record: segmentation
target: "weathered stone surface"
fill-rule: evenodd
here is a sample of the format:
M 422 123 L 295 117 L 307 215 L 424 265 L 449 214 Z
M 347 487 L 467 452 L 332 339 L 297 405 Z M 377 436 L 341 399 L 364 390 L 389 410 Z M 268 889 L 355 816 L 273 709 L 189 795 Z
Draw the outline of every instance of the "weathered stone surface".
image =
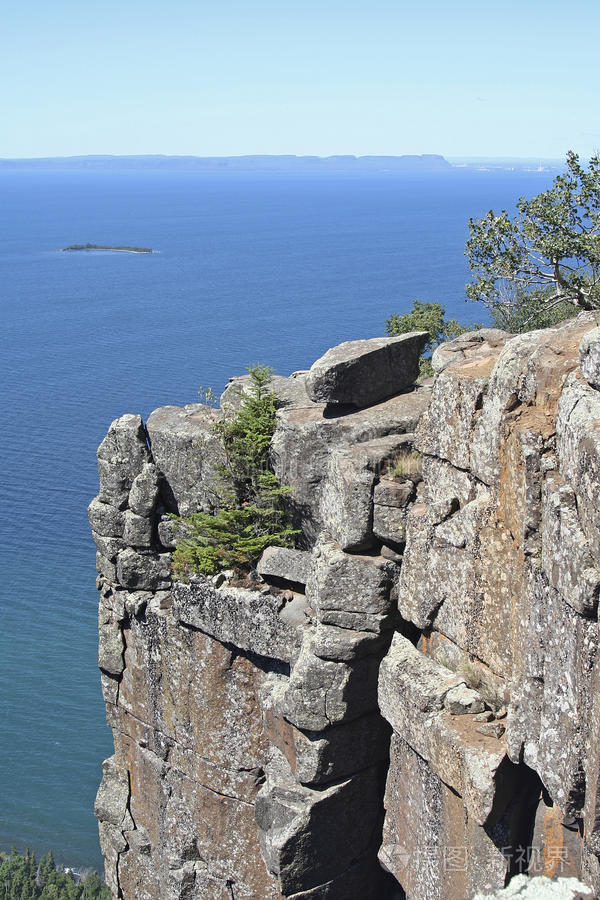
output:
M 456 715 L 474 714 L 483 712 L 485 708 L 484 702 L 480 694 L 476 691 L 463 685 L 450 689 L 444 699 L 444 706 L 451 714 Z
M 389 651 L 381 664 L 379 680 L 379 702 L 382 713 L 392 726 L 395 733 L 412 747 L 429 765 L 432 772 L 461 795 L 474 822 L 484 825 L 491 814 L 494 802 L 496 774 L 506 755 L 505 748 L 500 741 L 477 734 L 477 725 L 470 716 L 453 716 L 444 709 L 444 700 L 451 689 L 465 683 L 459 676 L 419 653 L 406 639 L 396 633 Z
M 438 350 L 431 404 L 423 417 L 431 388 L 415 389 L 359 412 L 326 407 L 307 398 L 305 373 L 275 380 L 280 401 L 272 454 L 280 480 L 293 486 L 294 511 L 311 554 L 272 548 L 259 566 L 274 586 L 248 590 L 203 579 L 170 589 L 169 554 L 155 551 L 177 543 L 157 489 L 163 473 L 197 509 L 207 499 L 215 469 L 200 434 L 213 435 L 206 411 L 168 413 L 151 445 L 167 462 L 151 459 L 139 416 L 114 423 L 101 453 L 103 490 L 90 509 L 98 555 L 100 659 L 107 720 L 115 736 L 114 773 L 106 774 L 99 810 L 101 839 L 111 890 L 125 900 L 191 900 L 203 898 L 384 900 L 405 889 L 409 900 L 460 900 L 503 887 L 507 877 L 525 868 L 524 847 L 531 846 L 528 874 L 575 875 L 600 889 L 600 664 L 597 604 L 600 582 L 600 393 L 582 375 L 597 322 L 586 314 L 547 331 L 512 337 L 489 330 L 465 336 Z M 391 449 L 410 444 L 414 427 L 423 467 L 413 478 L 391 479 L 384 468 Z M 237 406 L 249 379 L 232 381 L 223 398 L 225 415 Z M 383 833 L 383 776 L 391 733 Z M 376 867 L 377 847 L 391 876 Z
M 280 615 L 282 603 L 278 596 L 250 590 L 226 586 L 216 589 L 201 575 L 188 584 L 175 584 L 173 592 L 175 617 L 184 624 L 201 630 L 220 641 L 269 658 L 288 661 L 298 653 L 301 637 L 296 627 L 290 624 Z
M 265 549 L 257 565 L 257 570 L 262 577 L 279 579 L 296 584 L 305 585 L 308 581 L 312 564 L 312 558 L 309 552 L 273 546 Z
M 418 376 L 420 355 L 428 338 L 427 332 L 413 332 L 395 337 L 377 338 L 345 342 L 329 350 L 313 364 L 306 379 L 306 389 L 309 396 L 314 402 L 350 405 L 361 408 L 375 404 L 413 384 Z
M 410 897 L 438 900 L 468 898 L 478 889 L 489 890 L 504 885 L 508 864 L 498 838 L 504 839 L 508 849 L 509 829 L 501 829 L 497 837 L 473 824 L 466 813 L 462 798 L 450 789 L 409 745 L 394 734 L 392 740 L 391 765 L 387 781 L 385 800 L 386 814 L 380 858 L 387 869 L 392 872 Z
M 543 514 L 544 512 L 542 555 L 542 566 L 550 582 L 573 609 L 584 615 L 594 615 L 597 609 L 600 590 L 600 567 L 591 542 L 585 535 L 580 525 L 575 494 L 563 486 L 559 477 L 547 477 L 545 484 Z
M 320 544 L 314 552 L 315 560 L 313 570 L 307 586 L 307 598 L 316 610 L 319 621 L 328 625 L 334 625 L 359 631 L 380 631 L 389 625 L 389 618 L 392 607 L 390 592 L 393 578 L 396 571 L 395 564 L 378 556 L 352 555 L 343 552 L 335 542 L 326 542 Z
M 371 848 L 381 820 L 380 797 L 382 774 L 378 767 L 371 767 L 351 778 L 318 791 L 296 784 L 284 759 L 275 759 L 268 772 L 267 780 L 258 797 L 255 806 L 256 819 L 260 830 L 262 851 L 268 870 L 279 877 L 284 896 L 291 896 L 313 889 L 338 877 L 350 869 L 358 857 L 363 856 Z M 376 897 L 376 884 L 366 897 Z M 352 816 L 360 803 L 361 816 Z M 327 847 L 327 853 L 322 852 L 323 845 Z
M 510 898 L 518 898 L 524 900 L 595 900 L 596 894 L 578 879 L 574 878 L 565 878 L 551 879 L 544 876 L 538 876 L 530 878 L 525 875 L 518 875 L 510 881 L 508 886 L 493 893 L 477 893 L 472 900 L 510 900 Z
M 158 497 L 159 489 L 159 474 L 156 466 L 152 463 L 145 463 L 141 472 L 134 478 L 129 495 L 129 506 L 132 512 L 140 516 L 150 517 L 154 511 Z
M 513 335 L 499 329 L 479 329 L 471 332 L 466 332 L 451 341 L 441 343 L 434 351 L 432 355 L 432 366 L 437 375 L 451 364 L 461 362 L 467 359 L 472 359 L 477 355 L 486 356 L 490 348 L 499 348 Z
M 355 447 L 333 449 L 330 455 L 328 469 L 321 502 L 321 512 L 326 530 L 343 549 L 352 552 L 368 549 L 374 542 L 374 526 L 373 499 L 374 487 L 379 475 L 385 472 L 398 452 L 407 446 L 412 448 L 412 435 L 382 437 L 361 443 Z
M 579 347 L 579 361 L 582 373 L 587 382 L 595 389 L 600 389 L 600 327 L 596 327 L 585 334 Z
M 299 371 L 287 376 L 272 374 L 268 387 L 276 394 L 278 408 L 289 406 L 295 407 L 303 407 L 315 405 L 306 392 L 306 379 L 307 371 Z M 220 407 L 227 415 L 238 410 L 243 397 L 251 392 L 253 383 L 250 374 L 230 378 L 220 398 Z
M 184 407 L 168 406 L 157 409 L 148 417 L 147 426 L 154 462 L 163 477 L 162 490 L 165 504 L 169 511 L 185 516 L 200 511 L 211 512 L 217 503 L 216 490 L 220 478 L 214 470 L 225 461 L 222 445 L 214 427 L 220 418 L 220 413 L 210 407 L 199 404 L 190 404 Z
M 98 535 L 104 537 L 122 537 L 124 528 L 124 513 L 114 506 L 102 502 L 96 497 L 90 503 L 88 509 L 88 515 L 91 529 Z
M 343 661 L 324 660 L 316 655 L 312 637 L 309 633 L 305 638 L 298 658 L 293 667 L 283 702 L 283 713 L 288 720 L 298 728 L 311 731 L 318 731 L 337 723 L 361 717 L 377 708 L 377 678 L 379 666 L 379 658 L 375 656 L 362 657 L 351 664 Z
M 113 621 L 103 623 L 99 624 L 98 664 L 99 668 L 108 673 L 117 676 L 121 675 L 124 667 L 123 657 L 124 645 L 122 633 L 121 629 L 117 623 Z
M 132 482 L 149 459 L 149 454 L 144 426 L 140 415 L 124 415 L 112 422 L 106 436 L 100 445 L 97 452 L 100 486 L 99 501 L 122 509 L 127 501 Z
M 600 394 L 584 382 L 575 371 L 567 380 L 558 405 L 558 415 L 556 424 L 557 446 L 560 462 L 560 473 L 576 494 L 578 515 L 585 535 L 591 542 L 596 558 L 600 557 L 600 532 L 598 528 L 598 510 L 600 506 Z
M 295 778 L 302 784 L 324 784 L 344 778 L 375 764 L 387 762 L 390 733 L 389 727 L 377 710 L 357 719 L 316 732 L 299 730 L 281 715 L 285 685 L 276 682 L 263 688 L 261 703 L 266 734 L 273 745 L 283 753 Z
M 413 433 L 428 403 L 431 387 L 424 385 L 392 398 L 366 410 L 351 412 L 333 412 L 308 400 L 301 405 L 290 404 L 278 410 L 276 430 L 271 445 L 271 454 L 275 471 L 279 481 L 292 487 L 291 501 L 296 520 L 303 530 L 303 538 L 306 544 L 311 545 L 323 527 L 322 496 L 329 469 L 329 458 L 333 449 L 348 447 L 391 435 L 407 435 Z
M 118 552 L 117 563 L 117 577 L 120 584 L 125 588 L 136 590 L 145 590 L 152 591 L 170 588 L 170 566 L 171 558 L 170 554 L 145 554 L 138 552 L 132 548 L 128 547 Z
M 145 517 L 136 514 L 130 510 L 126 510 L 124 516 L 124 523 L 123 540 L 128 546 L 136 548 L 150 548 L 153 540 L 153 524 L 151 520 Z

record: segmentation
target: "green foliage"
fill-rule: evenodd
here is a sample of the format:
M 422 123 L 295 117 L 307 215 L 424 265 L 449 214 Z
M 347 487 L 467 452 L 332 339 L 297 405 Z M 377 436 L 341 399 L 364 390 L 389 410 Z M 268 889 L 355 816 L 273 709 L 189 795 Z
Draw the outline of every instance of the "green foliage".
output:
M 51 851 L 43 856 L 38 863 L 34 854 L 27 849 L 24 854 L 19 854 L 13 849 L 10 854 L 0 853 L 0 900 L 111 900 L 110 891 L 95 872 L 88 874 L 84 880 L 78 880 L 72 872 L 56 866 Z
M 294 546 L 297 529 L 292 528 L 284 501 L 291 488 L 278 484 L 269 462 L 269 447 L 275 429 L 276 395 L 269 387 L 273 371 L 268 367 L 258 364 L 248 369 L 251 379 L 249 392 L 239 391 L 240 403 L 238 411 L 215 425 L 224 445 L 226 460 L 218 469 L 223 484 L 218 493 L 219 507 L 216 514 L 198 513 L 186 518 L 174 517 L 180 534 L 185 535 L 173 554 L 173 574 L 184 581 L 194 572 L 211 575 L 225 568 L 247 569 L 254 565 L 266 547 L 274 545 L 288 547 Z
M 600 157 L 593 156 L 586 171 L 575 152 L 568 152 L 565 173 L 556 177 L 551 188 L 530 199 L 518 199 L 516 216 L 512 217 L 504 210 L 497 216 L 491 209 L 483 219 L 470 220 L 466 253 L 474 278 L 467 286 L 467 297 L 484 303 L 499 324 L 504 320 L 515 323 L 520 331 L 543 326 L 542 308 L 550 312 L 557 308 L 560 319 L 565 318 L 565 304 L 572 306 L 574 311 L 600 309 Z M 522 316 L 521 307 L 528 307 Z
M 386 333 L 391 336 L 399 335 L 413 331 L 427 331 L 429 335 L 429 340 L 425 346 L 420 362 L 419 381 L 434 374 L 430 359 L 431 353 L 441 342 L 451 340 L 471 328 L 480 326 L 464 326 L 455 319 L 445 320 L 445 309 L 440 303 L 426 302 L 415 300 L 411 310 L 407 313 L 402 314 L 394 313 L 388 318 L 385 324 Z
M 223 440 L 227 461 L 219 470 L 225 482 L 232 484 L 238 506 L 255 498 L 262 490 L 260 479 L 263 474 L 271 472 L 269 457 L 269 449 L 276 422 L 276 395 L 269 387 L 273 372 L 272 368 L 258 364 L 248 369 L 251 380 L 250 392 L 246 393 L 240 392 L 241 402 L 237 413 L 215 425 Z

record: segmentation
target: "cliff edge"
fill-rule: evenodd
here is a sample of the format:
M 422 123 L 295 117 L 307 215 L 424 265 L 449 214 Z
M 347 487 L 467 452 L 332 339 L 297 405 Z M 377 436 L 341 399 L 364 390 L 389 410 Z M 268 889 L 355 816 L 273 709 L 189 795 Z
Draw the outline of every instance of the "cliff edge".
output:
M 280 401 L 270 457 L 280 482 L 292 486 L 293 515 L 302 532 L 301 549 L 268 548 L 252 581 L 242 586 L 228 575 L 172 583 L 170 563 L 176 540 L 170 515 L 213 510 L 215 471 L 223 455 L 214 423 L 234 406 L 246 379 L 233 379 L 216 410 L 198 404 L 158 409 L 145 422 L 130 414 L 113 422 L 98 452 L 100 492 L 90 505 L 90 520 L 98 551 L 99 663 L 109 726 L 114 730 L 115 754 L 105 762 L 96 807 L 108 882 L 115 898 L 142 900 L 197 898 L 285 898 L 456 900 L 500 890 L 517 875 L 578 878 L 600 891 L 598 791 L 600 714 L 598 643 L 600 452 L 600 335 L 594 315 L 584 314 L 560 326 L 515 337 L 489 328 L 463 336 L 435 351 L 433 383 L 411 388 L 422 334 L 399 348 L 397 339 L 332 350 L 308 372 L 272 380 Z

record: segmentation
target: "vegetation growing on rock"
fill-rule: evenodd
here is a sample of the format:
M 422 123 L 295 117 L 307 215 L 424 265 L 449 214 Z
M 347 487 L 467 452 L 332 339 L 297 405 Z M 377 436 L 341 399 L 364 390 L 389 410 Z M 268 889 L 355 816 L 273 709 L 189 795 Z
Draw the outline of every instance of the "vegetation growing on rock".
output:
M 226 462 L 218 467 L 221 483 L 218 493 L 218 509 L 215 514 L 197 513 L 185 518 L 176 518 L 179 533 L 187 535 L 178 545 L 173 556 L 173 573 L 177 578 L 186 579 L 193 572 L 210 575 L 227 568 L 246 569 L 254 565 L 267 546 L 293 547 L 298 533 L 292 526 L 283 501 L 292 488 L 279 485 L 269 461 L 269 447 L 275 429 L 276 395 L 269 387 L 273 370 L 269 367 L 258 364 L 248 369 L 251 379 L 249 392 L 238 391 L 241 398 L 238 411 L 214 425 L 224 444 Z

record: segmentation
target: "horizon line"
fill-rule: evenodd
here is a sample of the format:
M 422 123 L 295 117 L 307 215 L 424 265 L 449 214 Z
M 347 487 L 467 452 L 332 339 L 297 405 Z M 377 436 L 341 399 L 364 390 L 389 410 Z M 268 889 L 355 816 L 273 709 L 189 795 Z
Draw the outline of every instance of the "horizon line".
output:
M 562 157 L 545 156 L 540 154 L 523 156 L 505 154 L 496 156 L 484 155 L 451 154 L 447 156 L 441 153 L 412 153 L 392 154 L 376 153 L 366 154 L 338 153 L 323 155 L 316 154 L 266 153 L 215 154 L 205 155 L 186 153 L 149 153 L 80 153 L 60 155 L 22 156 L 0 157 L 0 162 L 27 162 L 57 160 L 105 159 L 109 160 L 122 159 L 170 159 L 219 160 L 230 159 L 234 160 L 253 159 L 325 160 L 398 159 L 436 159 L 470 161 L 520 161 L 524 162 L 542 160 L 548 162 L 564 162 Z

